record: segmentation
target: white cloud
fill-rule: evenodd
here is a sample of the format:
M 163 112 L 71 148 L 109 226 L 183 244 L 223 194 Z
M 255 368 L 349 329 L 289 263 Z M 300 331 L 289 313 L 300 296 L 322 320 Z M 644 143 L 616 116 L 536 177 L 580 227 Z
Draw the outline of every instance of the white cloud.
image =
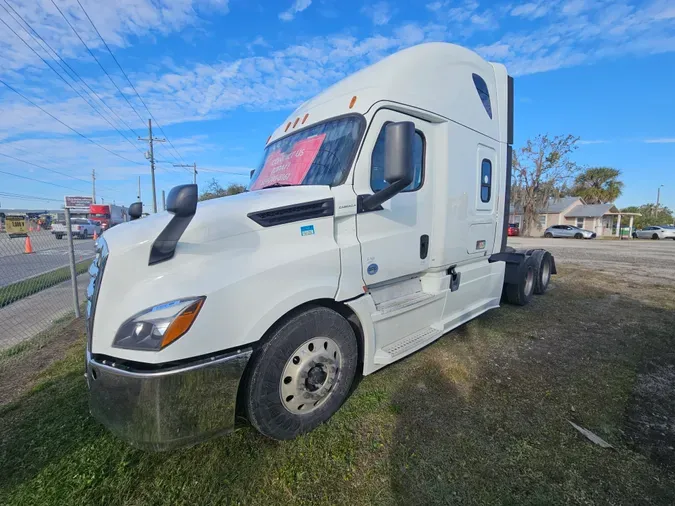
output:
M 311 4 L 313 0 L 294 0 L 293 4 L 287 10 L 280 13 L 278 18 L 284 21 L 289 21 L 293 20 L 296 14 L 303 11 L 308 8 Z
M 116 0 L 112 2 L 98 2 L 91 0 L 82 0 L 82 4 L 106 42 L 113 47 L 126 47 L 130 36 L 168 35 L 182 30 L 199 22 L 198 13 L 203 10 L 214 11 L 224 14 L 228 12 L 228 0 Z M 19 15 L 29 23 L 62 57 L 72 58 L 86 55 L 85 48 L 50 0 L 37 0 L 36 2 L 10 3 L 16 12 L 9 16 L 2 10 L 2 16 L 11 27 L 25 39 L 31 39 L 18 22 Z M 41 65 L 40 60 L 12 33 L 3 26 L 0 32 L 0 54 L 2 58 L 2 73 L 23 68 L 28 65 Z M 103 45 L 79 5 L 72 0 L 68 2 L 58 2 L 59 7 L 89 47 L 95 49 Z
M 580 145 L 586 145 L 605 144 L 610 142 L 607 140 L 586 140 L 582 139 L 578 141 L 579 146 Z
M 364 5 L 361 10 L 363 14 L 370 18 L 374 25 L 378 26 L 385 25 L 390 21 L 394 13 L 388 3 L 384 1 L 380 1 L 370 5 Z
M 511 16 L 524 17 L 528 19 L 536 19 L 544 16 L 548 13 L 551 2 L 545 3 L 533 3 L 531 2 L 529 3 L 522 4 L 516 7 L 511 10 Z
M 475 48 L 475 51 L 485 58 L 488 59 L 497 59 L 501 60 L 505 59 L 511 55 L 508 44 L 499 42 L 486 46 L 479 46 Z
M 648 139 L 644 140 L 645 143 L 654 144 L 666 144 L 675 143 L 675 138 L 656 138 L 652 139 Z

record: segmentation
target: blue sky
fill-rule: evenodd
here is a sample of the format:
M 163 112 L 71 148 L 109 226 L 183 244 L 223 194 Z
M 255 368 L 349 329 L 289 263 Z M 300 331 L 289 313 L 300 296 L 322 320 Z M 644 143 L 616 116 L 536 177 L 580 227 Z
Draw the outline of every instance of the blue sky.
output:
M 119 0 L 104 2 L 70 0 L 53 0 L 111 77 L 106 75 L 50 0 L 0 0 L 0 17 L 13 31 L 0 21 L 0 79 L 90 140 L 77 135 L 0 83 L 0 171 L 43 181 L 23 179 L 0 172 L 0 207 L 57 207 L 64 194 L 90 194 L 91 169 L 97 170 L 97 196 L 127 205 L 135 200 L 138 175 L 146 207 L 150 202 L 149 168 L 137 135 L 147 137 L 147 112 L 85 15 L 85 10 L 163 131 L 155 127 L 154 136 L 170 138 L 156 147 L 158 189 L 168 191 L 173 185 L 192 181 L 188 170 L 172 167 L 172 163 L 198 163 L 200 184 L 214 176 L 223 184 L 248 181 L 248 171 L 257 165 L 267 137 L 295 106 L 346 75 L 397 50 L 426 41 L 449 41 L 472 48 L 490 60 L 503 62 L 516 78 L 516 147 L 538 133 L 579 135 L 582 141 L 573 158 L 582 165 L 620 168 L 627 188 L 617 204 L 624 206 L 655 202 L 657 187 L 663 184 L 661 202 L 675 210 L 675 3 L 671 0 L 628 1 L 582 0 L 552 0 L 527 3 L 445 0 L 355 2 L 347 0 Z M 99 110 L 100 116 L 23 43 L 19 35 Z M 24 19 L 67 64 L 69 68 L 31 38 Z M 81 81 L 70 80 L 70 68 L 103 100 L 88 96 Z M 126 137 L 114 130 L 107 121 L 112 122 Z

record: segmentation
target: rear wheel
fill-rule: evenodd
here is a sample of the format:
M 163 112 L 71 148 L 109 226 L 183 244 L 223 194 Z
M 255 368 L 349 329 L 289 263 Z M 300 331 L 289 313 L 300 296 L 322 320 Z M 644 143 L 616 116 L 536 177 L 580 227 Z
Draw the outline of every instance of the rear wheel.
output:
M 575 239 L 583 239 L 583 235 L 580 233 L 576 233 L 574 236 Z
M 553 237 L 552 233 L 548 232 L 547 231 L 544 235 L 545 238 L 551 238 Z
M 660 239 L 658 235 L 659 234 L 654 233 L 652 236 L 652 240 L 658 240 Z
M 88 237 L 88 231 L 86 230 L 84 230 L 81 235 L 80 237 L 83 239 L 87 239 Z
M 301 434 L 312 430 L 332 416 L 346 399 L 356 372 L 358 357 L 358 349 L 355 335 L 349 323 L 335 311 L 324 307 L 313 307 L 288 319 L 277 328 L 254 355 L 245 388 L 245 407 L 250 422 L 263 435 L 279 440 L 291 439 Z
M 552 257 L 550 253 L 544 250 L 539 250 L 534 253 L 532 257 L 534 269 L 534 293 L 540 295 L 546 292 L 551 278 L 553 263 Z
M 63 237 L 63 235 L 61 234 L 55 234 L 55 236 L 57 240 L 61 240 Z
M 535 271 L 532 259 L 531 257 L 526 260 L 526 265 L 521 269 L 518 282 L 514 284 L 506 284 L 504 288 L 505 296 L 508 303 L 522 306 L 526 305 L 531 299 L 533 294 L 535 283 Z

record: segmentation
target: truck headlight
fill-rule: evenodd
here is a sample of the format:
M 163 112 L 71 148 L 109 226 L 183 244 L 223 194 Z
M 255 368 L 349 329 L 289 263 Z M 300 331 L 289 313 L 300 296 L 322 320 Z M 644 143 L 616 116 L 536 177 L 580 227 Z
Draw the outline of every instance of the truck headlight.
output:
M 206 297 L 198 297 L 175 300 L 151 307 L 135 315 L 122 324 L 117 332 L 113 342 L 113 347 L 137 350 L 159 351 L 185 334 L 190 328 L 203 305 Z

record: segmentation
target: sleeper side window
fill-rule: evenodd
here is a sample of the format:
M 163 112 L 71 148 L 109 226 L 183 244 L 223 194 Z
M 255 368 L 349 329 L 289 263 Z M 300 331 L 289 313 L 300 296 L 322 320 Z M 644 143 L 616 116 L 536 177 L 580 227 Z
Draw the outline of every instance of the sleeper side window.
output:
M 492 112 L 489 92 L 486 83 L 483 78 L 478 75 L 479 74 L 472 74 L 474 84 L 485 109 L 491 120 L 492 118 Z
M 374 193 L 383 189 L 389 185 L 384 178 L 385 129 L 388 123 L 385 123 L 381 129 L 374 147 L 371 159 L 371 187 Z M 412 183 L 405 188 L 403 192 L 417 191 L 422 185 L 424 177 L 424 167 L 425 139 L 420 131 L 416 131 L 415 136 L 413 149 L 414 163 L 414 175 Z
M 481 202 L 486 203 L 490 201 L 491 197 L 492 171 L 492 166 L 491 161 L 487 159 L 483 159 L 481 166 L 481 179 L 480 190 Z

